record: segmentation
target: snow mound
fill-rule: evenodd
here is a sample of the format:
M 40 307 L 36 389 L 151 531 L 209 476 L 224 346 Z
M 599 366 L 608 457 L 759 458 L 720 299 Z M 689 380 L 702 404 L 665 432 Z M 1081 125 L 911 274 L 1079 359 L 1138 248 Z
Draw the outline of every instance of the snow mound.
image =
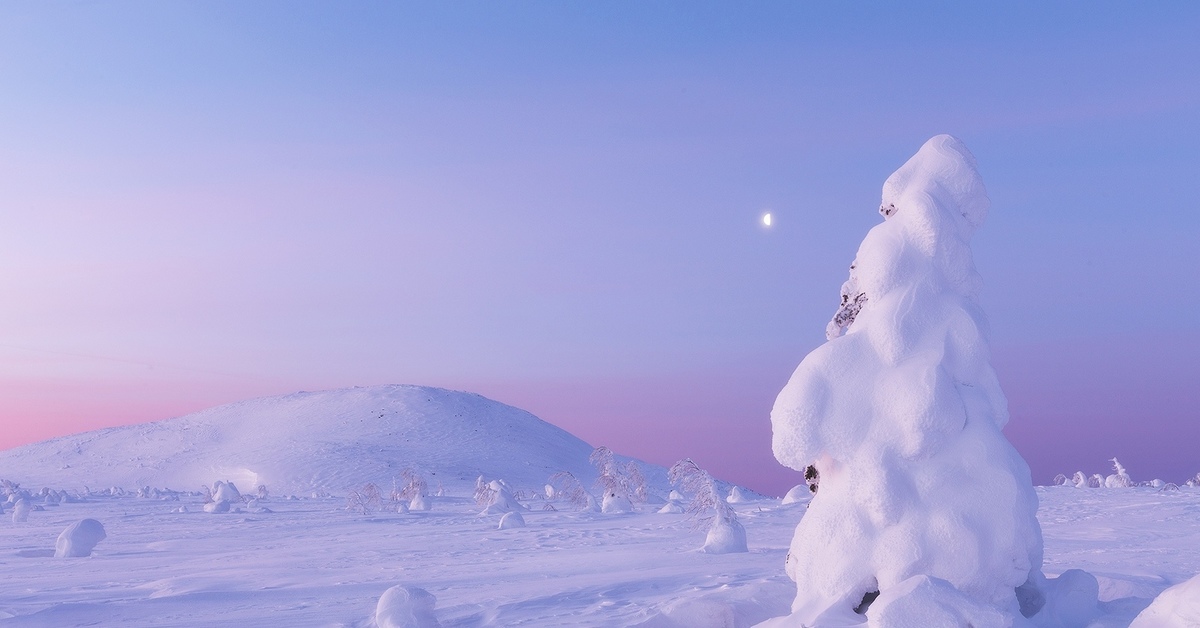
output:
M 106 538 L 106 533 L 103 525 L 98 521 L 90 518 L 81 520 L 70 525 L 61 533 L 56 542 L 55 558 L 82 557 L 90 556 L 94 548 L 98 543 Z
M 526 526 L 526 522 L 520 513 L 516 511 L 511 511 L 505 513 L 501 518 L 498 525 L 498 529 L 504 530 L 505 529 L 522 528 Z
M 398 585 L 390 588 L 383 593 L 377 604 L 375 616 L 375 623 L 378 628 L 435 628 L 440 626 L 434 613 L 436 598 L 425 590 L 417 587 Z
M 885 221 L 871 229 L 860 246 L 841 295 L 841 305 L 827 329 L 828 342 L 808 354 L 779 395 L 771 413 L 774 454 L 781 463 L 802 472 L 814 464 L 820 485 L 796 530 L 785 570 L 798 586 L 793 610 L 810 614 L 796 619 L 806 623 L 831 608 L 855 608 L 874 590 L 903 606 L 924 607 L 928 600 L 956 598 L 943 590 L 947 586 L 967 597 L 969 607 L 988 606 L 1014 617 L 1019 605 L 1017 589 L 1023 586 L 1024 615 L 1034 614 L 1040 605 L 1042 538 L 1036 515 L 1038 502 L 1027 465 L 1000 431 L 1009 418 L 1006 400 L 990 363 L 986 319 L 976 299 L 982 283 L 973 263 L 969 239 L 986 218 L 989 203 L 971 153 L 955 137 L 935 136 L 885 183 L 880 211 Z M 902 595 L 888 591 L 917 576 L 930 576 Z
M 705 542 L 701 549 L 702 552 L 713 554 L 736 553 L 748 552 L 746 532 L 742 524 L 735 519 L 725 519 L 719 516 L 715 518 L 707 533 Z
M 785 505 L 796 503 L 808 502 L 813 495 L 808 485 L 804 484 L 800 484 L 789 490 L 782 499 L 782 504 Z
M 1167 589 L 1157 596 L 1151 604 L 1137 616 L 1131 624 L 1129 628 L 1194 628 L 1200 625 L 1200 574 L 1190 579 Z
M 338 493 L 367 482 L 389 487 L 405 468 L 414 468 L 447 487 L 472 483 L 477 476 L 504 477 L 515 486 L 542 486 L 551 474 L 565 469 L 590 486 L 597 474 L 587 460 L 593 448 L 578 438 L 522 410 L 474 394 L 419 386 L 392 385 L 297 393 L 228 404 L 181 417 L 78 434 L 0 452 L 0 475 L 26 484 L 77 488 L 103 486 L 141 487 L 151 485 L 193 490 L 218 478 L 251 488 L 266 484 L 273 495 Z M 652 473 L 661 483 L 666 471 L 657 467 Z
M 869 628 L 911 628 L 917 626 L 933 627 L 938 626 L 952 627 L 957 626 L 980 628 L 999 628 L 1011 626 L 1013 620 L 996 609 L 969 598 L 945 580 L 922 575 L 912 577 L 886 590 L 871 604 L 867 612 Z

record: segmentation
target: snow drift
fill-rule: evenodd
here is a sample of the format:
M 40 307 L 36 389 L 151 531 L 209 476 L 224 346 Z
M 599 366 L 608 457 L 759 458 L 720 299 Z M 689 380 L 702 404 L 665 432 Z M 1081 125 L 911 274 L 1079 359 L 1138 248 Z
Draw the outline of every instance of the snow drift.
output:
M 1036 515 L 1037 501 L 1027 465 L 999 431 L 1008 420 L 1007 404 L 989 360 L 985 318 L 976 299 L 982 283 L 971 258 L 970 239 L 986 218 L 990 204 L 970 153 L 958 139 L 944 135 L 933 138 L 885 182 L 880 210 L 885 220 L 866 234 L 841 292 L 841 305 L 827 329 L 828 342 L 808 354 L 779 395 L 771 413 L 774 453 L 780 462 L 801 472 L 815 464 L 821 483 L 794 535 L 785 570 L 798 586 L 791 619 L 798 624 L 864 612 L 877 590 L 883 593 L 871 625 L 893 625 L 888 619 L 921 609 L 952 608 L 957 618 L 1019 613 L 1031 615 L 1041 607 L 1042 536 Z
M 273 494 L 339 493 L 369 481 L 387 487 L 408 468 L 421 470 L 433 486 L 471 485 L 477 476 L 503 477 L 516 486 L 542 486 L 550 475 L 565 469 L 590 486 L 597 474 L 587 460 L 594 448 L 571 434 L 524 411 L 474 394 L 419 386 L 395 385 L 297 393 L 233 403 L 176 418 L 73 435 L 0 452 L 0 476 L 31 486 L 73 487 L 148 486 L 195 490 L 218 479 L 232 481 L 245 490 L 266 484 Z M 643 464 L 664 484 L 665 470 Z

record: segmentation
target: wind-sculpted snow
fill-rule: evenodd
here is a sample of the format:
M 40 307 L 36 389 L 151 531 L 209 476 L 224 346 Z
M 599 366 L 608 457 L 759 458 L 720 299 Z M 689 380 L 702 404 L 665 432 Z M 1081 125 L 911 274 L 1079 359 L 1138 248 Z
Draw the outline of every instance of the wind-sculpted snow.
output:
M 250 492 L 263 483 L 275 494 L 341 493 L 370 481 L 386 488 L 409 467 L 426 474 L 431 487 L 470 484 L 480 475 L 504 478 L 518 487 L 541 487 L 554 472 L 569 470 L 590 487 L 597 474 L 588 462 L 592 446 L 524 411 L 474 394 L 414 386 L 381 386 L 294 394 L 233 403 L 177 418 L 74 435 L 0 452 L 0 476 L 31 487 L 104 488 L 115 486 L 131 489 L 147 486 L 192 490 L 225 479 Z M 661 484 L 666 471 L 646 468 Z
M 882 591 L 895 608 L 922 608 L 941 595 L 951 586 L 967 606 L 981 604 L 1013 617 L 1018 611 L 1018 587 L 1028 615 L 1040 607 L 1042 540 L 1028 467 L 999 431 L 1008 420 L 1007 404 L 989 360 L 985 318 L 976 300 L 981 282 L 972 260 L 970 238 L 987 217 L 989 202 L 972 156 L 958 139 L 943 135 L 930 140 L 885 183 L 880 211 L 885 220 L 867 234 L 852 265 L 850 279 L 842 289 L 842 304 L 826 332 L 830 340 L 806 356 L 778 397 L 772 412 L 774 452 L 779 461 L 801 472 L 814 464 L 820 476 L 819 488 L 794 535 L 786 572 L 798 583 L 793 618 L 799 623 L 867 609 L 868 593 Z M 918 575 L 934 579 L 910 582 L 902 600 L 887 590 Z

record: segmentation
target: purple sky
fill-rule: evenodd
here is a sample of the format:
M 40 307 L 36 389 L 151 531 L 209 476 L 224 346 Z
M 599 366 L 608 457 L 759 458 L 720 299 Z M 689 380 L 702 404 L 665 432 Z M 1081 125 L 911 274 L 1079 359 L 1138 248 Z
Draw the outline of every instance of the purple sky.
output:
M 874 223 L 882 181 L 934 133 L 954 133 L 976 153 L 994 210 L 974 241 L 996 366 L 1012 408 L 1009 435 L 1043 483 L 1059 472 L 1105 472 L 1116 455 L 1137 479 L 1182 480 L 1200 471 L 1200 392 L 1200 215 L 1194 195 L 1200 160 L 1200 5 L 1025 4 L 996 8 L 937 5 L 822 9 L 787 3 L 470 4 L 166 3 L 46 3 L 0 7 L 0 448 L 108 425 L 165 418 L 246 397 L 352 385 L 415 383 L 471 390 L 527 409 L 595 444 L 664 464 L 688 455 L 721 477 L 778 495 L 798 480 L 770 457 L 768 411 L 794 366 L 819 343 L 858 243 Z M 769 209 L 777 221 L 768 231 L 757 220 Z

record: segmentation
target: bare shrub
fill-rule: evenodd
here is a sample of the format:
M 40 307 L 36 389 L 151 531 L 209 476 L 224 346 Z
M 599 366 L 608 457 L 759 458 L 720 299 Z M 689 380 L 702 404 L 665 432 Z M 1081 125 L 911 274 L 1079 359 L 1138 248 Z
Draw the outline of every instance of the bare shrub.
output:
M 372 483 L 368 483 L 360 489 L 350 491 L 347 497 L 347 510 L 355 511 L 365 515 L 382 507 L 382 494 L 378 486 Z
M 714 518 L 730 524 L 737 522 L 737 515 L 721 496 L 717 487 L 710 475 L 688 458 L 676 462 L 669 470 L 668 479 L 685 493 L 691 493 L 693 497 L 686 510 L 696 523 L 697 528 L 711 524 Z
M 554 490 L 555 497 L 564 499 L 578 510 L 586 510 L 593 500 L 581 482 L 571 473 L 567 471 L 561 471 L 556 473 L 549 478 L 549 484 Z

